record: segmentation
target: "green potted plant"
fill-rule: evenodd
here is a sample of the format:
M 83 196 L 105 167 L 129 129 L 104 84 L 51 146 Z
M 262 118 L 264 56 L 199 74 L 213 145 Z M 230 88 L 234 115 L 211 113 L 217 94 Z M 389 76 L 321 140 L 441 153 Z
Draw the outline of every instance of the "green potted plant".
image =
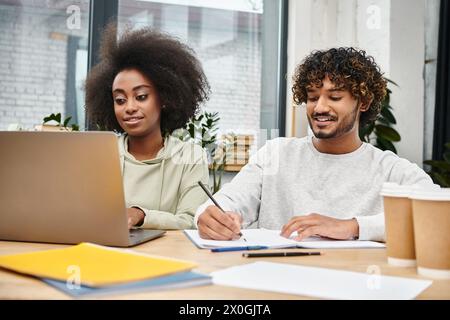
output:
M 381 105 L 381 111 L 379 117 L 373 122 L 359 128 L 359 135 L 361 140 L 372 144 L 376 147 L 382 150 L 389 150 L 397 154 L 397 151 L 393 143 L 401 140 L 401 136 L 393 127 L 396 123 L 396 119 L 392 112 L 393 108 L 390 104 L 390 96 L 393 92 L 387 87 L 387 93 Z M 398 86 L 394 81 L 384 78 L 390 83 L 396 86 Z
M 210 164 L 210 169 L 213 179 L 213 184 L 211 188 L 213 193 L 217 192 L 220 188 L 224 169 L 227 145 L 226 140 L 219 142 L 217 137 L 218 129 L 218 123 L 220 119 L 218 112 L 205 112 L 193 117 L 184 129 L 177 130 L 172 134 L 183 141 L 192 141 L 205 149 L 208 155 L 208 161 Z
M 446 188 L 450 188 L 450 142 L 448 142 L 444 145 L 446 150 L 443 155 L 443 160 L 439 161 L 440 160 L 428 160 L 424 161 L 424 164 L 428 165 L 432 168 L 427 172 L 436 184 L 438 184 L 442 187 Z
M 79 127 L 78 125 L 74 123 L 69 126 L 69 123 L 72 118 L 71 116 L 66 117 L 63 122 L 61 113 L 55 113 L 57 114 L 52 113 L 52 114 L 43 118 L 43 124 L 39 127 L 37 128 L 43 131 L 79 131 Z M 47 123 L 52 122 L 52 121 L 56 123 L 56 125 L 49 124 Z

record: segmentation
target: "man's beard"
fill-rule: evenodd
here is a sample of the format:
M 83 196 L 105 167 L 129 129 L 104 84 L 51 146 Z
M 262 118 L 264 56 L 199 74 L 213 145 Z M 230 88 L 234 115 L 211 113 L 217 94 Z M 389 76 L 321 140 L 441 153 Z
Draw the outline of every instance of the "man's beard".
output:
M 339 137 L 348 132 L 352 130 L 357 120 L 358 112 L 358 104 L 352 111 L 352 112 L 346 115 L 342 120 L 342 121 L 334 131 L 328 132 L 321 132 L 321 129 L 314 131 L 311 118 L 312 118 L 318 115 L 313 113 L 312 115 L 307 117 L 308 119 L 309 125 L 315 137 L 319 139 L 328 139 L 335 138 Z M 329 114 L 319 114 L 322 116 L 329 116 Z

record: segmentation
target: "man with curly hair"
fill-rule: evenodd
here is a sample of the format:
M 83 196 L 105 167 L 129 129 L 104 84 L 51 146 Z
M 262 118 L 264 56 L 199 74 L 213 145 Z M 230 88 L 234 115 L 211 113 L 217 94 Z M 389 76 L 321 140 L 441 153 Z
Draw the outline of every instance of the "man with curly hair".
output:
M 209 179 L 206 153 L 201 147 L 169 136 L 174 130 L 185 127 L 190 118 L 196 114 L 200 104 L 208 98 L 209 86 L 200 64 L 192 50 L 179 41 L 166 34 L 147 28 L 136 30 L 126 30 L 118 41 L 116 37 L 116 26 L 110 25 L 104 30 L 101 47 L 101 60 L 88 75 L 86 82 L 86 108 L 89 122 L 98 128 L 115 131 L 122 134 L 118 139 L 129 228 L 137 227 L 156 229 L 186 229 L 194 227 L 193 220 L 196 208 L 207 198 L 198 185 L 198 181 L 208 184 Z
M 287 237 L 297 233 L 295 239 L 300 240 L 315 235 L 337 239 L 385 240 L 383 206 L 380 190 L 384 182 L 393 182 L 404 185 L 419 184 L 433 186 L 432 180 L 422 169 L 389 151 L 383 151 L 361 141 L 358 133 L 359 127 L 375 121 L 380 111 L 381 103 L 386 93 L 386 82 L 374 60 L 363 51 L 352 48 L 334 48 L 327 50 L 313 52 L 298 66 L 294 77 L 293 96 L 296 103 L 305 103 L 309 124 L 314 136 L 300 138 L 280 138 L 269 141 L 250 161 L 233 180 L 214 196 L 228 214 L 222 213 L 208 201 L 198 208 L 195 220 L 200 236 L 207 239 L 235 239 L 239 237 L 240 228 L 256 228 L 281 229 L 281 235 Z

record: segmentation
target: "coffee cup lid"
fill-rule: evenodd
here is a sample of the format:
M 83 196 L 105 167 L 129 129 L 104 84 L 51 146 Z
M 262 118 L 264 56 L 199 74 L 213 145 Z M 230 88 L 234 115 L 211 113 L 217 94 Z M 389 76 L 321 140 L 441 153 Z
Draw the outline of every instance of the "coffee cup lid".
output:
M 410 197 L 411 199 L 420 200 L 441 201 L 450 201 L 450 188 L 440 188 L 438 189 L 416 189 L 411 191 Z
M 380 194 L 381 196 L 398 197 L 409 197 L 412 187 L 411 185 L 400 185 L 396 183 L 388 182 L 387 183 L 383 183 L 383 185 Z

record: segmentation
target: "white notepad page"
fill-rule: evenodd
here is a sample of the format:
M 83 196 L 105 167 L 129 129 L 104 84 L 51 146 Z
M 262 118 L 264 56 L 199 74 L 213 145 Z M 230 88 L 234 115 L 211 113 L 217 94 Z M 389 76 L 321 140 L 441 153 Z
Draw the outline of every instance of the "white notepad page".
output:
M 293 236 L 289 239 L 280 236 L 280 230 L 271 230 L 260 228 L 262 229 L 247 229 L 241 230 L 243 236 L 239 240 L 223 241 L 201 239 L 197 230 L 184 230 L 185 233 L 197 247 L 207 249 L 223 247 L 259 246 L 266 246 L 270 248 L 289 248 L 293 247 L 317 249 L 338 248 L 385 248 L 384 244 L 372 241 L 346 240 L 332 240 L 324 238 L 316 237 L 307 238 L 301 241 L 296 241 L 292 239 L 296 236 Z
M 299 295 L 330 299 L 384 299 L 389 300 L 394 299 L 405 300 L 414 298 L 431 285 L 433 281 L 378 275 L 336 270 L 323 268 L 311 267 L 260 261 L 213 272 L 213 283 L 219 285 Z
M 298 248 L 317 249 L 331 249 L 362 248 L 385 248 L 385 244 L 380 242 L 361 240 L 335 240 L 327 238 L 317 237 L 310 237 L 296 242 Z M 270 232 L 279 235 L 281 230 L 269 230 L 263 229 L 267 232 Z M 298 235 L 296 233 L 289 238 L 292 239 Z
M 191 239 L 197 247 L 209 249 L 213 248 L 226 247 L 258 246 L 266 246 L 270 248 L 281 248 L 296 247 L 297 243 L 296 241 L 282 237 L 278 234 L 265 229 L 245 229 L 241 231 L 243 235 L 240 239 L 227 241 L 209 240 L 200 238 L 197 230 L 184 230 L 185 234 Z

